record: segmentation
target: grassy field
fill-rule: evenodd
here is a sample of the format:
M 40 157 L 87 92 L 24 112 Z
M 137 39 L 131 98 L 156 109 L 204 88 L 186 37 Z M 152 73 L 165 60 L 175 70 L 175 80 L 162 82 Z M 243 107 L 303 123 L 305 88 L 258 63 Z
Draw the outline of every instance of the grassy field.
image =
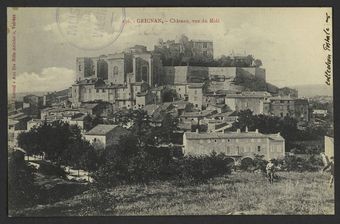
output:
M 302 173 L 290 172 L 282 172 L 278 173 L 280 179 L 273 184 L 269 184 L 267 180 L 259 173 L 237 172 L 228 176 L 213 179 L 204 184 L 179 186 L 168 182 L 153 183 L 147 186 L 141 185 L 130 185 L 117 187 L 113 189 L 108 189 L 104 191 L 94 190 L 90 190 L 67 200 L 47 205 L 41 205 L 28 209 L 24 211 L 25 215 L 31 216 L 98 215 L 127 215 L 131 216 L 150 215 L 251 215 L 273 214 L 275 215 L 308 214 L 334 214 L 334 189 L 330 189 L 328 185 L 329 173 L 317 173 L 306 172 Z

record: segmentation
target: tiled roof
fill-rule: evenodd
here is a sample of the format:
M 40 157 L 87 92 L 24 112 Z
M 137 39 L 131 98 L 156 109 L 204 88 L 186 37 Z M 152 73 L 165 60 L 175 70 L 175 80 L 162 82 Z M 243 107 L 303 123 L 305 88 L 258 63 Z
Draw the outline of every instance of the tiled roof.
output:
M 87 132 L 86 135 L 105 135 L 109 132 L 111 131 L 119 125 L 108 125 L 100 124 L 96 126 L 92 129 Z
M 237 138 L 270 138 L 274 140 L 285 140 L 280 136 L 279 136 L 276 134 L 265 134 L 254 132 L 242 132 L 238 133 L 238 132 L 216 133 L 202 133 L 190 132 L 186 132 L 185 134 L 187 139 L 228 139 Z
M 83 121 L 86 116 L 89 116 L 87 114 L 79 113 L 77 114 L 76 114 L 72 116 L 72 120 L 77 121 Z
M 253 98 L 266 97 L 270 97 L 271 95 L 270 93 L 263 91 L 255 91 L 251 92 L 246 92 L 230 94 L 226 94 L 226 97 L 229 98 Z
M 229 111 L 227 112 L 219 113 L 211 115 L 211 117 L 214 117 L 212 118 L 217 117 L 222 117 L 220 116 L 227 117 L 235 116 L 237 115 L 233 115 L 233 112 L 235 111 Z
M 210 106 L 218 108 L 224 108 L 228 106 L 225 104 L 209 104 L 209 106 Z
M 271 97 L 270 100 L 295 100 L 295 99 L 289 96 L 277 96 L 275 97 Z
M 83 108 L 88 109 L 92 109 L 98 106 L 100 104 L 96 103 L 82 103 L 80 107 Z
M 139 92 L 135 95 L 140 96 L 145 96 L 149 93 L 147 92 Z
M 205 83 L 189 83 L 189 86 L 187 87 L 192 88 L 202 88 L 204 84 Z
M 217 112 L 215 111 L 217 110 L 203 110 L 205 111 L 189 112 L 185 112 L 180 116 L 183 117 L 204 117 L 209 116 Z
M 16 113 L 18 114 L 14 114 L 7 117 L 10 119 L 16 119 L 14 120 L 21 119 L 29 117 L 25 114 L 23 113 Z
M 145 105 L 143 109 L 144 110 L 146 111 L 149 116 L 153 115 L 153 114 L 159 106 L 160 105 L 152 104 L 148 104 L 150 105 Z

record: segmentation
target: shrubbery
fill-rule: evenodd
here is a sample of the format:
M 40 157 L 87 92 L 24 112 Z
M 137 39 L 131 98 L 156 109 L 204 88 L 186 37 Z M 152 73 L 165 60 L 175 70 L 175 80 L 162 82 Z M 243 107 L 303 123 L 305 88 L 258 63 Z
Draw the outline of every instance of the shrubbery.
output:
M 150 146 L 146 147 L 138 147 L 138 142 L 136 136 L 130 135 L 122 138 L 117 146 L 107 148 L 103 154 L 105 160 L 98 170 L 94 173 L 93 177 L 99 185 L 110 186 L 131 183 L 146 183 L 157 180 L 185 180 L 195 182 L 203 182 L 213 177 L 230 173 L 229 158 L 222 154 L 213 153 L 207 156 L 188 156 L 178 155 L 175 148 L 170 148 L 154 147 Z
M 298 157 L 293 155 L 291 156 L 286 156 L 284 159 L 284 160 L 279 161 L 281 165 L 282 170 L 289 171 L 296 171 L 300 172 L 309 171 L 318 171 L 323 164 L 321 159 L 316 157 L 315 155 L 311 155 L 307 158 Z
M 36 188 L 34 185 L 34 172 L 35 172 L 34 168 L 28 165 L 24 160 L 23 153 L 19 151 L 15 151 L 9 154 L 8 167 L 8 202 L 9 212 L 12 213 L 21 208 L 27 207 L 33 204 L 37 196 Z

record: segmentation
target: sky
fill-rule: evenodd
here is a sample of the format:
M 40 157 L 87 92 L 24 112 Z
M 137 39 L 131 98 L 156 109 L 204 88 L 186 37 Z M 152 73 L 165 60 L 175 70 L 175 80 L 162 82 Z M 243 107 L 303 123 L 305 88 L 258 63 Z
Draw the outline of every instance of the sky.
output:
M 75 31 L 67 28 L 70 24 L 70 9 L 44 8 L 17 8 L 8 10 L 8 86 L 8 92 L 12 92 L 13 76 L 12 47 L 15 45 L 15 62 L 16 92 L 61 90 L 71 86 L 75 79 L 75 67 L 76 57 L 96 56 L 118 52 L 135 44 L 146 45 L 151 51 L 160 38 L 164 40 L 177 40 L 183 33 L 191 39 L 213 40 L 214 44 L 214 57 L 217 58 L 222 55 L 228 55 L 232 52 L 251 54 L 255 57 L 262 60 L 263 66 L 266 70 L 267 81 L 280 87 L 310 84 L 325 84 L 324 73 L 326 69 L 325 63 L 328 52 L 323 49 L 325 34 L 323 30 L 327 27 L 331 27 L 330 23 L 326 24 L 326 12 L 331 15 L 331 8 L 125 8 L 125 18 L 131 22 L 121 27 L 122 13 L 122 8 L 107 8 L 99 12 L 102 16 L 103 27 L 97 29 L 99 19 L 95 15 L 92 8 L 88 17 L 80 16 L 77 25 L 77 31 L 74 35 L 68 34 Z M 217 19 L 218 23 L 170 23 L 174 20 L 208 20 L 212 18 Z M 144 19 L 159 19 L 170 22 L 160 23 L 139 23 Z M 107 27 L 105 22 L 112 19 L 115 27 Z M 90 35 L 93 29 L 97 30 L 95 35 Z M 13 28 L 13 15 L 15 15 L 15 27 Z M 12 41 L 15 35 L 15 44 Z

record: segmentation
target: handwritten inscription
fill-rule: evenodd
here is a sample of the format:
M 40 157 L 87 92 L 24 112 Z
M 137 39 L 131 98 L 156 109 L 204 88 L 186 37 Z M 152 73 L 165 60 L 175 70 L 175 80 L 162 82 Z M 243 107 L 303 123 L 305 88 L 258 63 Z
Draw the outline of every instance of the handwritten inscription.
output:
M 326 56 L 325 62 L 326 68 L 324 73 L 325 79 L 326 77 L 325 82 L 327 85 L 331 85 L 332 64 L 332 51 L 331 34 L 331 30 L 329 26 L 329 21 L 330 17 L 327 12 L 326 14 L 326 18 L 325 23 L 326 21 L 326 26 L 323 31 L 325 36 L 323 46 L 324 51 L 328 52 Z
M 11 47 L 10 45 L 11 52 L 11 57 L 10 61 L 11 65 L 10 68 L 12 76 L 12 86 L 11 84 L 12 90 L 12 98 L 13 104 L 14 104 L 16 97 L 16 69 L 17 71 L 16 64 L 16 20 L 17 22 L 16 14 L 13 14 L 11 18 L 11 21 L 10 26 L 12 31 L 11 42 Z

